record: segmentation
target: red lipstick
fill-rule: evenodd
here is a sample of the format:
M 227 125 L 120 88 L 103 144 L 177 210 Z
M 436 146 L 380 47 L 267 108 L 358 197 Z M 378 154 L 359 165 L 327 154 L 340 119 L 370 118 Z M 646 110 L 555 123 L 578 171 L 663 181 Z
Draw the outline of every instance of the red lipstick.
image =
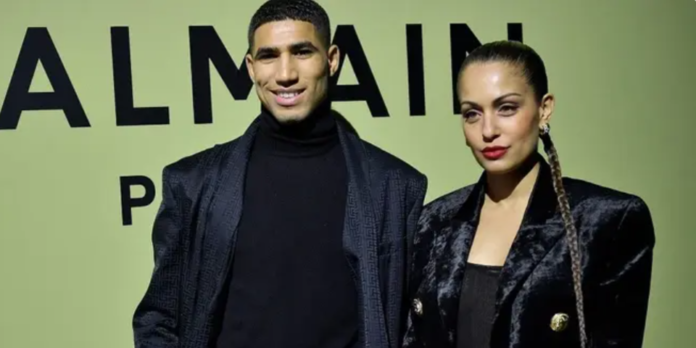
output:
M 483 156 L 490 160 L 494 160 L 498 159 L 502 157 L 506 154 L 507 150 L 507 147 L 497 146 L 490 146 L 492 147 L 487 147 L 482 150 Z

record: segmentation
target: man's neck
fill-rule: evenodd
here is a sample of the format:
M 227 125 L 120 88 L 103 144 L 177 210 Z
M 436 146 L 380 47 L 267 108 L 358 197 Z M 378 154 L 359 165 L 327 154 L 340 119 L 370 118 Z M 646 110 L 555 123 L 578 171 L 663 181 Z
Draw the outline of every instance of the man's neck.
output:
M 260 130 L 256 147 L 262 151 L 267 151 L 275 155 L 288 156 L 312 156 L 326 152 L 338 143 L 338 135 L 335 117 L 332 112 L 330 103 L 323 103 L 314 112 L 304 119 L 298 122 L 286 123 L 280 122 L 268 109 L 263 108 L 261 114 Z

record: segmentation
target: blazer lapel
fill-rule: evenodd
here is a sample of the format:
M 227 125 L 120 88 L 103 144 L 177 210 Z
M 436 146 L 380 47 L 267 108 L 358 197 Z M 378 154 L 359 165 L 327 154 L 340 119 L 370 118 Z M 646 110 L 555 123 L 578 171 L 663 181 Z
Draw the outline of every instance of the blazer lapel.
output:
M 338 128 L 340 141 L 345 158 L 348 171 L 348 188 L 343 239 L 344 246 L 350 266 L 355 272 L 360 287 L 358 290 L 362 304 L 360 311 L 364 333 L 364 345 L 371 346 L 386 347 L 388 343 L 385 335 L 387 331 L 383 313 L 383 309 L 378 270 L 378 232 L 376 215 L 370 190 L 371 184 L 369 180 L 370 171 L 367 156 L 360 140 L 357 135 L 347 131 L 342 123 L 338 121 Z
M 496 320 L 500 313 L 500 310 L 513 296 L 536 266 L 563 234 L 562 226 L 548 224 L 549 219 L 553 218 L 556 211 L 556 198 L 549 166 L 544 160 L 540 158 L 540 170 L 519 230 L 509 252 L 501 273 L 496 302 Z M 451 224 L 443 229 L 439 237 L 446 240 L 444 248 L 439 254 L 436 263 L 436 271 L 438 282 L 438 303 L 448 342 L 454 344 L 463 277 L 471 247 L 479 221 L 481 211 L 485 197 L 486 180 L 484 173 L 464 203 Z
M 461 291 L 464 271 L 466 266 L 470 249 L 478 223 L 481 209 L 485 196 L 485 173 L 473 188 L 461 207 L 453 218 L 452 223 L 445 227 L 436 238 L 445 240 L 443 249 L 438 254 L 435 267 L 438 286 L 437 300 L 446 334 L 450 344 L 454 344 L 457 322 L 459 298 Z
M 203 265 L 207 266 L 209 271 L 216 275 L 215 293 L 211 302 L 211 306 L 215 306 L 232 259 L 238 224 L 240 220 L 242 211 L 244 183 L 248 160 L 254 137 L 258 129 L 258 117 L 240 138 L 237 143 L 222 160 L 222 165 L 219 169 L 220 171 L 216 177 L 218 181 L 215 185 L 216 189 L 212 192 L 213 196 L 208 211 L 205 238 L 203 242 L 205 252 Z
M 556 216 L 557 206 L 557 200 L 553 186 L 552 178 L 548 164 L 540 158 L 540 170 L 521 225 L 516 237 L 512 245 L 500 276 L 496 305 L 496 320 L 500 313 L 500 309 L 513 298 L 519 288 L 538 264 L 564 233 L 563 224 L 550 224 L 549 220 Z

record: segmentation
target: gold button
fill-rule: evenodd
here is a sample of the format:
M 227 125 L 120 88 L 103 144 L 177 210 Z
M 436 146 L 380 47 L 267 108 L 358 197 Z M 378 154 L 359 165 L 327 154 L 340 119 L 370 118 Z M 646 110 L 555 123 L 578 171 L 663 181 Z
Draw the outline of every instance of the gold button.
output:
M 414 299 L 413 302 L 413 308 L 415 313 L 419 316 L 421 316 L 423 312 L 423 306 L 420 300 L 418 299 Z
M 556 313 L 552 318 L 550 326 L 553 331 L 558 332 L 564 331 L 567 327 L 569 322 L 569 317 L 567 314 L 563 313 Z

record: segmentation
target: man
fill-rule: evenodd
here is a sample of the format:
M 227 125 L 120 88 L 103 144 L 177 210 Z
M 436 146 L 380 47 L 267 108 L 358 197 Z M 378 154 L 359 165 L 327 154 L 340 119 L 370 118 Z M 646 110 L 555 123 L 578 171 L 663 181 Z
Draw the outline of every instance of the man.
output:
M 426 191 L 426 178 L 406 163 L 362 140 L 330 107 L 329 84 L 339 65 L 339 48 L 330 44 L 330 21 L 322 8 L 310 0 L 265 2 L 253 16 L 249 30 L 250 51 L 245 62 L 262 106 L 262 112 L 241 137 L 170 164 L 163 170 L 163 200 L 153 227 L 155 266 L 149 286 L 134 315 L 135 347 L 202 347 L 235 348 L 316 347 L 325 348 L 372 347 L 396 348 L 400 343 L 405 299 L 404 295 L 409 247 Z

